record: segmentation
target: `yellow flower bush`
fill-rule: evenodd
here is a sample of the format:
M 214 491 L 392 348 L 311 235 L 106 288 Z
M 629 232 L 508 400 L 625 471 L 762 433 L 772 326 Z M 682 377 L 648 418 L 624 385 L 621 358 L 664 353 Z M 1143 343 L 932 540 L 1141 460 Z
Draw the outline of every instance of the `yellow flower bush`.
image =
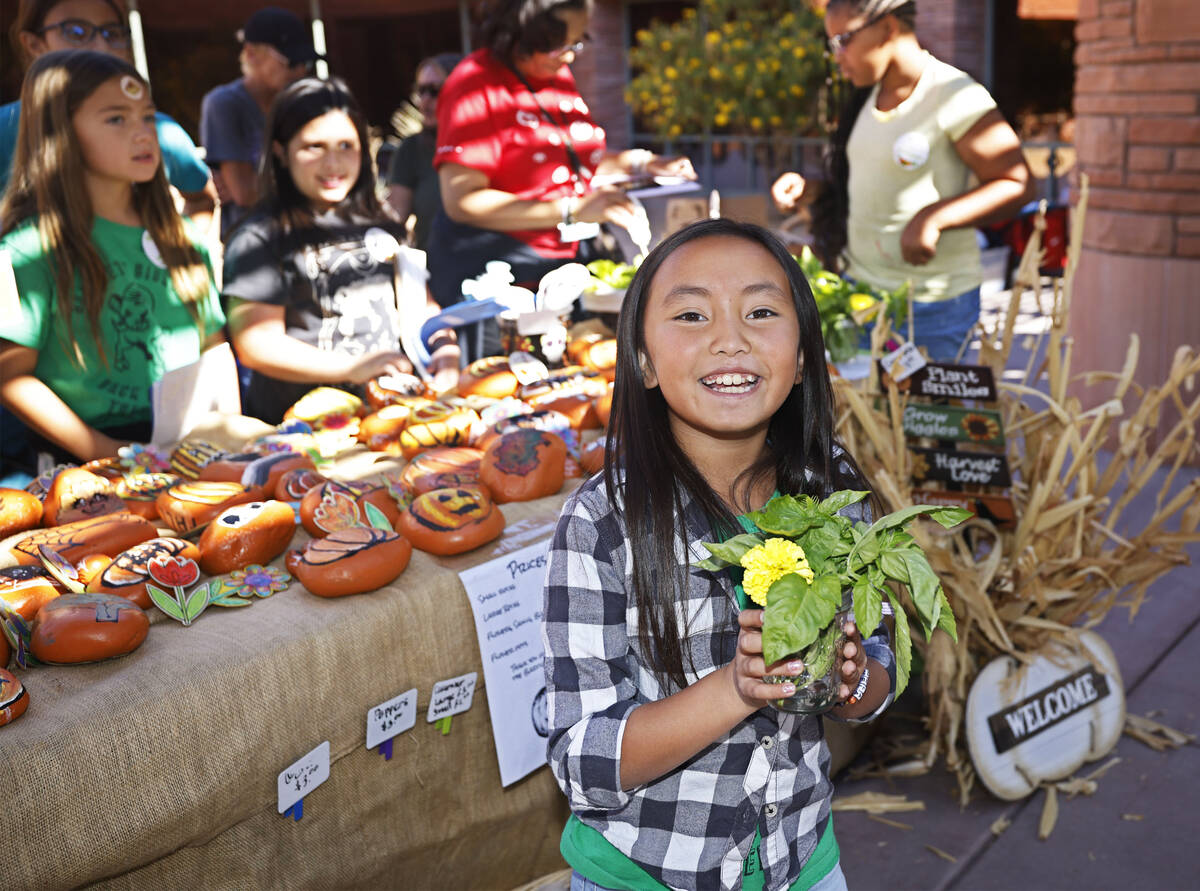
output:
M 794 0 L 762 0 L 752 4 L 742 0 L 697 0 L 696 9 L 684 9 L 681 20 L 670 23 L 655 21 L 637 32 L 629 57 L 635 74 L 625 96 L 644 127 L 663 136 L 715 132 L 732 133 L 766 133 L 782 136 L 800 135 L 813 132 L 816 124 L 816 98 L 824 79 L 822 14 Z M 678 98 L 671 106 L 646 97 L 658 97 L 668 82 Z
M 764 607 L 767 603 L 767 593 L 774 582 L 791 573 L 798 574 L 811 584 L 814 576 L 802 547 L 794 542 L 783 538 L 769 538 L 761 545 L 754 547 L 743 555 L 740 562 L 745 571 L 743 581 L 743 590 L 754 603 Z

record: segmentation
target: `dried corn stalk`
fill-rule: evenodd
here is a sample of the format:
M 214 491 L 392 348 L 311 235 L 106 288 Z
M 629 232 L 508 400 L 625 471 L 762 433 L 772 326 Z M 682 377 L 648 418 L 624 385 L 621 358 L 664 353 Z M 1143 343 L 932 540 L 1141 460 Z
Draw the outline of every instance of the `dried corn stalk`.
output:
M 1073 374 L 1067 325 L 1087 197 L 1086 180 L 1074 220 L 1066 274 L 1052 294 L 1045 360 L 1004 375 L 1013 347 L 1013 321 L 1023 286 L 1033 290 L 1041 306 L 1037 231 L 1022 265 L 1006 321 L 994 331 L 983 331 L 980 362 L 991 366 L 999 387 L 1018 524 L 1004 531 L 978 517 L 953 533 L 922 526 L 914 529 L 946 591 L 958 620 L 959 644 L 939 634 L 924 648 L 928 738 L 922 760 L 931 766 L 940 755 L 957 775 L 964 803 L 974 779 L 962 729 L 967 691 L 980 668 L 1001 653 L 1025 661 L 1053 636 L 1071 642 L 1074 627 L 1092 627 L 1118 604 L 1135 616 L 1149 586 L 1166 573 L 1189 562 L 1185 546 L 1200 539 L 1200 477 L 1177 485 L 1179 468 L 1199 459 L 1200 397 L 1194 382 L 1200 371 L 1200 345 L 1179 347 L 1167 378 L 1160 386 L 1144 389 L 1132 381 L 1140 343 L 1133 335 L 1121 371 Z M 837 378 L 839 434 L 891 509 L 913 503 L 901 417 L 908 398 L 891 385 L 886 399 L 875 398 L 875 377 L 860 383 Z M 1141 530 L 1122 529 L 1118 523 L 1133 498 L 1156 482 L 1155 515 Z M 1109 400 L 1086 411 L 1068 387 L 1072 381 L 1112 384 Z M 1155 445 L 1153 439 L 1164 416 L 1179 419 Z M 876 351 L 888 335 L 883 321 L 872 336 Z M 1140 738 L 1154 736 L 1146 727 L 1134 727 Z M 1117 443 L 1107 463 L 1101 449 Z

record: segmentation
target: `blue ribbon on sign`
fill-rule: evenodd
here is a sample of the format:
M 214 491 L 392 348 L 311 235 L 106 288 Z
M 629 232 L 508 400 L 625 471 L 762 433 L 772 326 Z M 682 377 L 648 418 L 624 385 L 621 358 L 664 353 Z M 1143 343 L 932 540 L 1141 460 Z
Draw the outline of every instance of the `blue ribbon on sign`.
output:
M 387 760 L 391 759 L 393 752 L 393 742 L 394 738 L 390 738 L 382 743 L 377 747 L 378 752 Z

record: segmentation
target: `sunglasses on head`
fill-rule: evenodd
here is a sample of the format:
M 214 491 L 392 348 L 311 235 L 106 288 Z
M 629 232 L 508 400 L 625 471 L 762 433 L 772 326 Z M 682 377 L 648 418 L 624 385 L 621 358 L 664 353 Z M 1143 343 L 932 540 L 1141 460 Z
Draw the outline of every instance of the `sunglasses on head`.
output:
M 43 37 L 49 31 L 58 30 L 63 40 L 72 45 L 80 47 L 90 44 L 98 33 L 110 47 L 118 49 L 127 49 L 130 43 L 130 29 L 124 24 L 116 23 L 97 26 L 80 19 L 68 19 L 43 27 L 34 32 Z
M 422 97 L 433 98 L 438 97 L 441 89 L 441 85 L 433 84 L 421 84 L 416 87 L 416 93 Z

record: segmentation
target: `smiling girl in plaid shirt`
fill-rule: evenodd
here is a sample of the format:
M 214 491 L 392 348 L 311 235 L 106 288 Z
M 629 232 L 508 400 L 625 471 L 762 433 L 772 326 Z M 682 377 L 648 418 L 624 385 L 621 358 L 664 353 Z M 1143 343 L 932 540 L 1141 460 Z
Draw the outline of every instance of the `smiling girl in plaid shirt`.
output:
M 795 691 L 763 682 L 762 610 L 748 608 L 730 576 L 690 566 L 708 554 L 699 544 L 739 532 L 738 516 L 761 507 L 776 492 L 821 496 L 841 488 L 869 489 L 850 456 L 835 446 L 833 402 L 816 304 L 796 262 L 766 229 L 713 219 L 682 229 L 649 254 L 628 291 L 618 325 L 618 364 L 604 473 L 583 484 L 565 505 L 551 546 L 543 629 L 550 719 L 548 758 L 573 812 L 562 837 L 562 853 L 573 868 L 572 889 L 697 888 L 844 889 L 830 817 L 829 755 L 819 718 L 777 712 L 766 701 Z M 838 720 L 869 721 L 890 704 L 896 680 L 885 625 L 865 641 L 850 624 L 840 705 L 827 715 Z M 868 682 L 857 701 L 847 703 L 866 667 Z

